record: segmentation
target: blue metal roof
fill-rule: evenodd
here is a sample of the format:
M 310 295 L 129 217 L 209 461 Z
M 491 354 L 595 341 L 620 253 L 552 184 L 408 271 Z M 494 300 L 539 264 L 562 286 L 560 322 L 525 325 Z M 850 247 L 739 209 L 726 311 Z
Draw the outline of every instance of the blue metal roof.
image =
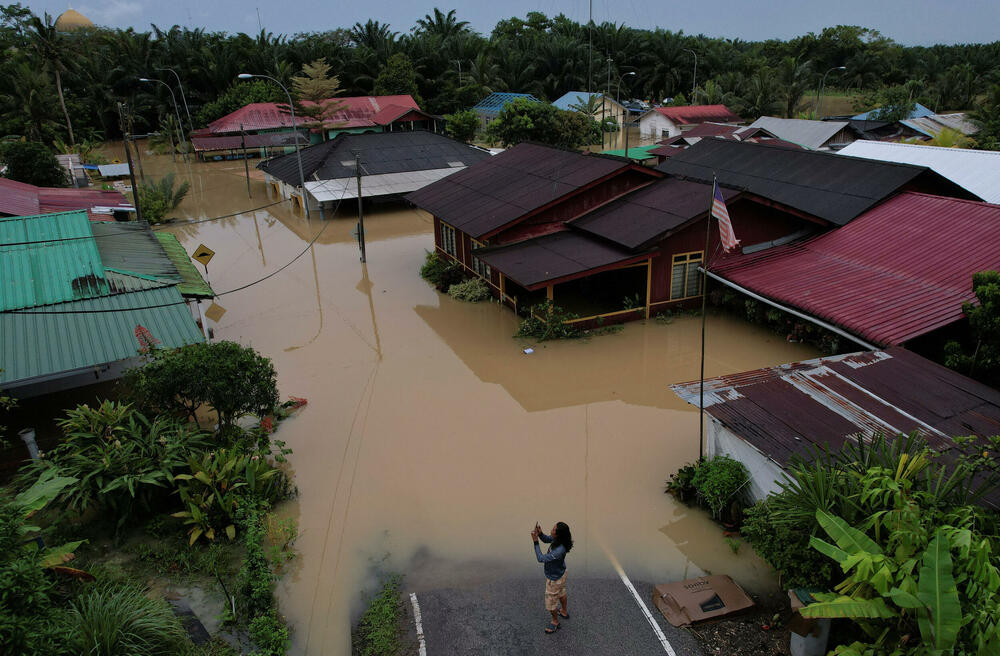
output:
M 910 119 L 923 117 L 933 115 L 933 111 L 919 103 L 916 103 L 913 111 L 906 118 Z M 866 112 L 856 115 L 850 118 L 857 120 L 874 120 L 874 116 L 879 112 L 880 108 L 876 108 Z
M 551 104 L 561 110 L 571 110 L 571 105 L 586 105 L 590 96 L 599 98 L 604 94 L 598 93 L 589 93 L 585 91 L 570 91 L 565 94 L 556 100 Z
M 498 112 L 507 104 L 518 98 L 525 98 L 534 102 L 539 102 L 539 99 L 530 94 L 522 93 L 505 93 L 495 92 L 485 98 L 472 108 L 473 111 Z

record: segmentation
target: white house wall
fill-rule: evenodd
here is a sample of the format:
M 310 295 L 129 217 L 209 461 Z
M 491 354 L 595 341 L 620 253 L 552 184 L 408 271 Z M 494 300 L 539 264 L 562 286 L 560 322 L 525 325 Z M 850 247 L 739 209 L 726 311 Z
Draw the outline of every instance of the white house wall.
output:
M 713 419 L 707 421 L 706 434 L 705 455 L 710 458 L 719 455 L 726 455 L 744 464 L 752 478 L 748 486 L 749 495 L 756 501 L 762 500 L 772 493 L 780 492 L 778 481 L 784 479 L 784 470 L 774 461 Z
M 640 118 L 639 124 L 640 130 L 640 135 L 645 138 L 652 138 L 659 140 L 675 136 L 681 134 L 681 129 L 671 120 L 656 111 L 648 113 L 644 116 Z

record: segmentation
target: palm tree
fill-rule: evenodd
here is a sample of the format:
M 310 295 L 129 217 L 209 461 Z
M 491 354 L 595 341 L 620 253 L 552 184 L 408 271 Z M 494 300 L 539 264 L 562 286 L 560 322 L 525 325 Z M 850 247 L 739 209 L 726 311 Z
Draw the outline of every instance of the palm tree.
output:
M 350 32 L 351 41 L 357 46 L 367 47 L 376 52 L 384 52 L 390 50 L 399 33 L 391 31 L 389 24 L 383 24 L 376 20 L 369 19 L 363 26 L 360 22 L 355 23 Z
M 783 115 L 788 118 L 794 117 L 802 98 L 811 85 L 811 75 L 812 67 L 810 61 L 800 62 L 792 57 L 784 57 L 777 66 L 775 78 L 779 91 L 779 97 L 783 106 Z
M 10 74 L 4 90 L 0 92 L 0 107 L 4 115 L 20 117 L 24 122 L 29 137 L 36 141 L 42 141 L 51 136 L 58 124 L 55 112 L 51 86 L 52 82 L 45 70 L 37 70 L 27 61 L 20 61 L 6 71 Z
M 72 125 L 66 106 L 62 87 L 61 74 L 67 70 L 68 42 L 61 33 L 57 31 L 50 15 L 45 12 L 43 20 L 36 16 L 31 16 L 29 37 L 30 41 L 30 47 L 38 57 L 43 65 L 53 74 L 60 104 L 65 120 L 71 145 L 75 143 Z
M 446 15 L 435 7 L 433 10 L 433 16 L 427 13 L 424 18 L 417 20 L 418 31 L 430 34 L 435 34 L 444 39 L 455 36 L 463 32 L 469 31 L 468 25 L 468 21 L 458 21 L 456 17 L 456 10 L 451 8 Z

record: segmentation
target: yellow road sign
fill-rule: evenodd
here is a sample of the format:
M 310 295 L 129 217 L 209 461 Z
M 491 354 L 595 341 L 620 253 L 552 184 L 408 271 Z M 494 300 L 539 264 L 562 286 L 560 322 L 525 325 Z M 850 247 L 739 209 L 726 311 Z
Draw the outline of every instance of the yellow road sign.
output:
M 216 253 L 203 244 L 200 244 L 195 250 L 192 256 L 193 259 L 201 263 L 206 267 Z
M 218 323 L 226 311 L 224 308 L 213 301 L 205 312 L 205 316 L 213 322 Z

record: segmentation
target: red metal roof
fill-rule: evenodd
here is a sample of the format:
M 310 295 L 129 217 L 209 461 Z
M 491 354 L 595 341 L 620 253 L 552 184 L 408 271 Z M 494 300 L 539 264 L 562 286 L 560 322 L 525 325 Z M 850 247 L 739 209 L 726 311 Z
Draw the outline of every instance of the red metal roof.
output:
M 702 137 L 731 135 L 738 131 L 746 128 L 736 125 L 725 124 L 713 122 L 705 122 L 695 126 L 682 134 L 682 138 Z
M 116 191 L 107 191 L 90 188 L 60 188 L 40 187 L 0 177 L 0 214 L 15 216 L 29 216 L 75 210 L 87 210 L 90 220 L 108 220 L 108 214 L 96 214 L 91 210 L 96 207 L 132 207 L 123 194 Z
M 697 124 L 707 122 L 738 122 L 742 119 L 723 104 L 704 105 L 669 107 L 663 107 L 655 108 L 655 111 L 668 118 L 675 123 L 683 125 Z
M 412 112 L 420 116 L 421 119 L 431 118 L 430 115 L 417 108 L 409 106 L 391 104 L 383 107 L 384 108 L 370 118 L 372 122 L 379 125 L 388 125 Z
M 890 349 L 822 358 L 713 378 L 705 380 L 705 413 L 767 456 L 784 466 L 793 455 L 806 456 L 810 444 L 837 450 L 856 433 L 893 435 L 917 431 L 925 435 L 934 450 L 949 451 L 954 445 L 950 437 L 971 435 L 988 436 L 1000 433 L 1000 392 L 898 347 Z M 696 407 L 699 403 L 699 380 L 670 386 L 678 396 Z
M 712 268 L 714 273 L 767 297 L 801 309 L 876 344 L 897 345 L 962 319 L 962 302 L 975 302 L 971 280 L 974 272 L 1000 268 L 1000 205 L 906 192 L 865 213 L 844 227 L 804 242 L 733 258 Z
M 392 95 L 390 96 L 375 96 L 335 98 L 327 100 L 341 105 L 341 109 L 333 114 L 324 125 L 331 127 L 368 127 L 377 125 L 372 119 L 384 109 L 393 106 L 421 110 L 411 95 Z M 210 123 L 207 129 L 212 135 L 239 133 L 241 128 L 246 131 L 271 130 L 292 127 L 291 114 L 280 110 L 281 103 L 252 103 Z M 297 115 L 296 122 L 297 127 L 303 125 L 303 118 Z M 315 104 L 305 100 L 302 104 L 308 106 Z
M 244 137 L 246 148 L 294 146 L 294 131 L 285 133 L 273 133 L 238 135 L 216 136 L 191 136 L 193 149 L 197 152 L 241 149 Z M 303 146 L 309 146 L 309 141 L 306 136 L 300 134 L 299 143 Z

